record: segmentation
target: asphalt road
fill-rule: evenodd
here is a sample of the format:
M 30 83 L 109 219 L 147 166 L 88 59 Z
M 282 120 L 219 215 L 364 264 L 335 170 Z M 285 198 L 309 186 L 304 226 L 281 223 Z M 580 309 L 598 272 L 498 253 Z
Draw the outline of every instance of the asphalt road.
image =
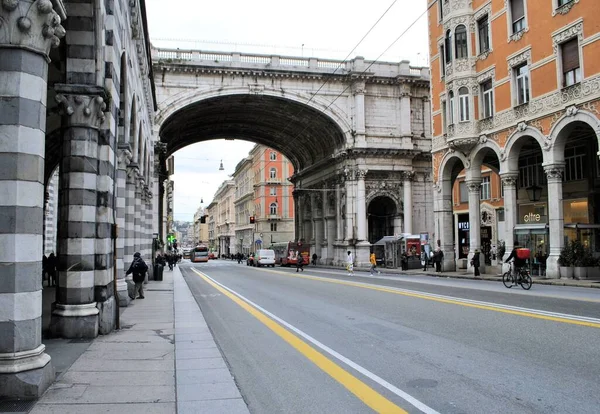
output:
M 599 413 L 600 406 L 600 290 L 536 285 L 529 292 L 517 288 L 507 289 L 497 282 L 403 276 L 370 277 L 366 272 L 349 278 L 343 271 L 307 267 L 302 274 L 286 268 L 253 268 L 230 261 L 215 260 L 205 264 L 181 263 L 181 270 L 205 317 L 251 412 L 256 413 L 361 413 L 365 412 L 488 413 Z

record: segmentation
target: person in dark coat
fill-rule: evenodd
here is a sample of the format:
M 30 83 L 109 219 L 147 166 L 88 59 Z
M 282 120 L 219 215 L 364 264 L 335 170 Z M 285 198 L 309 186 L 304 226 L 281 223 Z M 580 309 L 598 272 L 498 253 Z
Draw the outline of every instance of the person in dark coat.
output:
M 53 252 L 48 256 L 48 258 L 46 262 L 47 266 L 48 280 L 48 286 L 56 286 L 56 275 L 57 259 Z
M 133 260 L 128 270 L 127 269 L 126 275 L 133 274 L 133 280 L 135 284 L 134 295 L 133 299 L 137 299 L 135 298 L 139 291 L 139 296 L 136 298 L 144 299 L 143 285 L 148 267 L 142 258 L 140 252 L 135 252 Z
M 436 272 L 440 273 L 442 272 L 443 252 L 439 247 L 438 247 L 434 253 L 433 260 L 435 264 L 435 266 Z
M 301 253 L 297 252 L 297 263 L 296 272 L 300 271 L 299 270 L 303 271 L 304 261 L 303 255 Z
M 46 278 L 47 268 L 47 257 L 44 253 L 42 260 L 42 284 L 43 286 L 43 282 Z
M 480 270 L 479 272 L 480 262 L 480 252 L 477 248 L 471 261 L 471 264 L 474 268 L 474 276 L 480 276 Z
M 312 263 L 314 266 L 318 263 L 317 262 L 318 257 L 316 253 L 313 253 L 312 258 Z
M 403 252 L 401 256 L 401 270 L 408 270 L 408 256 L 406 252 Z

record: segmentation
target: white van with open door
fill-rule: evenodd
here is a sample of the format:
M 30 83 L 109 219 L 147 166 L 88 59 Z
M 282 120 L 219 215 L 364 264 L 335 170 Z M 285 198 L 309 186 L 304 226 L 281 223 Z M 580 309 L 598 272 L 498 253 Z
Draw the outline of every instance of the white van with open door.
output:
M 268 266 L 275 267 L 275 254 L 274 250 L 268 249 L 260 249 L 256 251 L 255 257 L 256 267 L 264 266 Z

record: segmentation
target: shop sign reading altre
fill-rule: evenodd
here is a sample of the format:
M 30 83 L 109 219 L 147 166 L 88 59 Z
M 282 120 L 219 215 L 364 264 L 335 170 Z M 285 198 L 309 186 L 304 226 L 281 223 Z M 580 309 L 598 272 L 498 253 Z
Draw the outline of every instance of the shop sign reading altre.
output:
M 542 217 L 540 214 L 538 214 L 530 212 L 531 213 L 525 214 L 523 218 L 524 223 L 533 223 L 540 222 Z

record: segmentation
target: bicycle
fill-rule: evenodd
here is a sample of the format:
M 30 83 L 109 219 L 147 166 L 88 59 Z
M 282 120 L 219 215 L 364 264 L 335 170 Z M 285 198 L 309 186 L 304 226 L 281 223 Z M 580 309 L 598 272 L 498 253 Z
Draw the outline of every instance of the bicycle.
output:
M 506 288 L 510 288 L 513 286 L 519 285 L 525 290 L 529 290 L 532 285 L 532 279 L 527 269 L 523 267 L 517 268 L 517 277 L 515 278 L 512 271 L 513 264 L 511 261 L 509 270 L 503 274 L 502 279 L 503 283 Z

